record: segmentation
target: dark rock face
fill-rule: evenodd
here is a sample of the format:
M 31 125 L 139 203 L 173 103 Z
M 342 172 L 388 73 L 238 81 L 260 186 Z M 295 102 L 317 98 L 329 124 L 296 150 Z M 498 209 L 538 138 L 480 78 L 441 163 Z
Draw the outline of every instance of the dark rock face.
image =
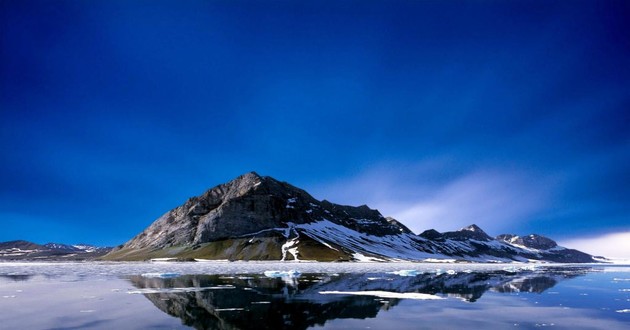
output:
M 429 240 L 439 241 L 441 240 L 442 241 L 445 239 L 444 238 L 443 234 L 440 233 L 434 229 L 430 229 L 426 230 L 419 235 L 420 237 L 425 238 Z
M 125 244 L 123 248 L 129 249 L 150 247 L 157 248 L 185 245 L 192 245 L 240 237 L 272 228 L 285 228 L 289 223 L 304 224 L 326 219 L 354 230 L 380 236 L 404 232 L 411 233 L 409 229 L 396 221 L 388 221 L 379 212 L 364 205 L 356 207 L 337 205 L 324 200 L 320 202 L 306 192 L 287 183 L 278 181 L 270 177 L 264 177 L 252 172 L 241 176 L 230 182 L 210 189 L 200 196 L 190 198 L 185 204 L 166 213 L 144 231 Z
M 477 225 L 473 224 L 469 226 L 456 231 L 443 233 L 443 237 L 455 240 L 459 240 L 464 241 L 468 240 L 473 239 L 481 241 L 489 241 L 493 239 L 488 235 L 480 228 Z

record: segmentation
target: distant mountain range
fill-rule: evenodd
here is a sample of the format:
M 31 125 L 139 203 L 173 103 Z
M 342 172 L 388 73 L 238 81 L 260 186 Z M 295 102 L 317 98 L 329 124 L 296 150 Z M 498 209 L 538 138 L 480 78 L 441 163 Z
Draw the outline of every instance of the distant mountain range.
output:
M 400 222 L 364 205 L 356 207 L 339 205 L 326 201 L 317 200 L 303 190 L 270 177 L 251 172 L 211 189 L 163 215 L 142 232 L 123 245 L 116 248 L 102 258 L 106 260 L 146 260 L 151 258 L 254 260 L 383 261 L 407 260 L 412 261 L 520 262 L 537 261 L 580 263 L 597 262 L 591 255 L 579 251 L 558 246 L 553 240 L 535 234 L 524 236 L 505 234 L 492 238 L 475 224 L 456 231 L 441 233 L 431 229 L 417 235 Z
M 111 251 L 112 247 L 99 247 L 87 244 L 70 245 L 57 243 L 49 243 L 42 245 L 27 241 L 21 240 L 15 240 L 17 241 L 0 242 L 0 260 L 66 260 L 70 261 L 87 260 L 92 260 L 101 257 Z

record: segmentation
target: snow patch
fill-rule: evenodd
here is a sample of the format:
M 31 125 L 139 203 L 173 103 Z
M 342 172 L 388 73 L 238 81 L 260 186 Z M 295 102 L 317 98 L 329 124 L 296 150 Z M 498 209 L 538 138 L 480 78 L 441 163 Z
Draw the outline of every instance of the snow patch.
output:
M 296 225 L 294 229 L 299 229 L 302 234 L 318 241 L 324 241 L 333 242 L 338 245 L 348 249 L 354 252 L 355 260 L 364 261 L 384 261 L 381 259 L 367 259 L 369 255 L 376 255 L 390 261 L 411 260 L 416 260 L 428 258 L 437 256 L 435 254 L 420 251 L 419 247 L 418 236 L 407 234 L 402 234 L 378 236 L 361 233 L 339 224 L 334 223 L 326 219 L 315 222 Z
M 289 198 L 287 201 L 286 208 L 290 209 L 294 209 L 295 208 L 292 204 L 296 203 L 297 202 L 297 198 L 293 197 L 295 198 Z
M 422 261 L 429 263 L 454 263 L 457 261 L 454 259 L 439 259 L 431 258 L 427 258 Z
M 358 253 L 353 253 L 353 259 L 359 262 L 381 262 L 385 260 L 373 257 L 369 257 L 357 252 Z
M 293 256 L 294 260 L 299 261 L 298 256 L 298 249 L 297 245 L 300 241 L 296 238 L 289 240 L 284 244 L 281 247 L 282 255 L 282 257 L 281 261 L 286 261 L 287 253 L 287 252 L 291 254 Z
M 299 242 L 298 238 L 300 236 L 297 230 L 296 231 L 292 222 L 287 223 L 288 227 L 285 231 L 284 236 L 288 239 L 281 247 L 282 257 L 281 261 L 286 261 L 287 252 L 291 254 L 296 262 L 298 259 L 298 248 L 297 246 Z M 295 238 L 289 239 L 292 230 L 295 234 Z

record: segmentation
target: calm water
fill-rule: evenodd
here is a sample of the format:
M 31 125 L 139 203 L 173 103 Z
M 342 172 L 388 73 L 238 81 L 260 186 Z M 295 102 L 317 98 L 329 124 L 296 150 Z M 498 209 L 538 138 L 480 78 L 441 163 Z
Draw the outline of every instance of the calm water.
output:
M 316 328 L 339 329 L 458 329 L 466 328 L 500 329 L 552 327 L 559 329 L 630 329 L 630 266 L 504 265 L 451 265 L 408 263 L 328 263 L 218 262 L 207 263 L 0 263 L 0 329 L 303 329 Z

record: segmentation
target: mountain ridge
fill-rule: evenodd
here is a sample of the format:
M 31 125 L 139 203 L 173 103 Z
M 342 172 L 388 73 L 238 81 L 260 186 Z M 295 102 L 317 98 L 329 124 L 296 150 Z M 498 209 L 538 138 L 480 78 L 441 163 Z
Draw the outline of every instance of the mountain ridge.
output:
M 104 260 L 143 260 L 155 258 L 254 260 L 303 260 L 336 261 L 370 260 L 379 261 L 402 260 L 420 261 L 435 260 L 490 262 L 528 261 L 579 262 L 596 262 L 589 254 L 560 247 L 552 240 L 539 235 L 521 236 L 503 234 L 493 238 L 474 224 L 456 231 L 441 233 L 431 229 L 417 235 L 400 222 L 364 205 L 355 207 L 335 204 L 325 200 L 319 201 L 304 190 L 267 176 L 261 176 L 255 172 L 248 172 L 226 183 L 217 185 L 198 196 L 189 198 L 185 203 L 167 212 L 126 243 L 104 256 Z
M 112 247 L 100 247 L 83 243 L 71 245 L 67 244 L 50 242 L 45 244 L 39 244 L 24 240 L 15 240 L 13 241 L 0 242 L 0 260 L 67 260 L 72 261 L 95 260 L 103 256 L 112 250 Z

